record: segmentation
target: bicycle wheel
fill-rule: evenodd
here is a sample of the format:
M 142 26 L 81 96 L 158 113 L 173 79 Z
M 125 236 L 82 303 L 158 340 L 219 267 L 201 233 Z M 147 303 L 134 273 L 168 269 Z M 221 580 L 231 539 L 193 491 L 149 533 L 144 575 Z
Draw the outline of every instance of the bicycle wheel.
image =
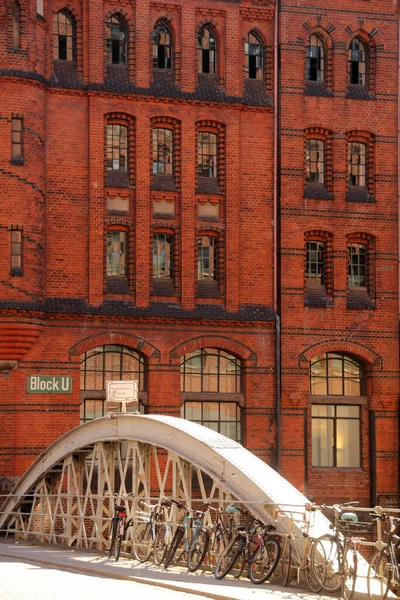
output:
M 270 577 L 276 568 L 280 557 L 280 546 L 277 540 L 273 538 L 263 539 L 251 560 L 249 567 L 249 577 L 253 584 L 262 584 Z
M 114 548 L 116 539 L 117 525 L 117 518 L 114 516 L 112 519 L 111 527 L 110 546 L 108 550 L 108 555 L 110 559 L 114 554 Z
M 208 564 L 212 572 L 214 573 L 216 564 L 219 557 L 230 542 L 227 535 L 221 532 L 212 531 L 208 547 Z
M 240 553 L 239 551 L 239 553 L 236 560 L 232 566 L 230 572 L 236 579 L 240 578 L 243 572 L 245 565 L 246 560 L 245 557 L 245 551 L 244 547 Z
M 336 592 L 341 588 L 342 582 L 342 577 L 340 573 L 338 542 L 334 536 L 324 535 L 317 539 L 312 547 L 311 556 L 311 567 L 315 577 L 324 590 L 331 592 Z
M 183 537 L 184 531 L 183 526 L 179 526 L 176 530 L 170 546 L 166 553 L 164 561 L 164 568 L 168 568 L 174 557 L 177 551 Z
M 118 534 L 115 542 L 114 549 L 114 557 L 115 561 L 118 561 L 119 560 L 122 543 L 123 537 L 121 534 Z
M 292 553 L 291 544 L 291 539 L 287 538 L 284 548 L 281 561 L 281 582 L 283 586 L 287 586 L 289 581 L 290 572 L 291 566 L 291 551 Z
M 223 578 L 229 573 L 236 561 L 242 549 L 241 539 L 241 535 L 239 534 L 231 541 L 222 553 L 218 559 L 216 565 L 214 573 L 215 578 L 219 580 Z
M 322 586 L 316 578 L 311 565 L 311 560 L 310 555 L 312 550 L 312 546 L 310 543 L 307 548 L 307 552 L 305 556 L 305 561 L 304 574 L 306 582 L 311 591 L 315 593 L 319 593 L 322 589 Z
M 167 549 L 167 533 L 168 533 L 166 524 L 162 524 L 158 525 L 156 532 L 153 548 L 154 561 L 157 566 L 161 565 L 165 557 Z
M 203 563 L 205 556 L 207 552 L 209 541 L 209 536 L 207 531 L 203 529 L 195 531 L 187 554 L 187 560 L 188 570 L 191 572 L 195 572 Z
M 357 574 L 358 561 L 356 549 L 352 548 L 346 547 L 343 555 L 342 574 L 342 595 L 345 600 L 351 600 L 354 593 Z
M 390 586 L 392 571 L 390 567 L 390 557 L 387 548 L 384 549 L 377 552 L 373 557 L 369 566 L 367 577 L 367 587 L 370 600 L 383 600 L 387 597 Z
M 132 551 L 135 558 L 141 563 L 146 562 L 149 558 L 151 554 L 153 545 L 152 532 L 150 523 L 143 522 L 138 525 L 134 534 Z

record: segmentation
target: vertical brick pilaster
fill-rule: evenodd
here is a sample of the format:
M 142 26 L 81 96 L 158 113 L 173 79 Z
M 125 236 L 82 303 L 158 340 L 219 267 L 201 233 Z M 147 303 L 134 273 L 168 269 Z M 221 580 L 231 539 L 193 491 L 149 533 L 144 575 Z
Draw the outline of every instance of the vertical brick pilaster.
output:
M 89 57 L 87 65 L 88 65 L 89 79 L 92 83 L 103 83 L 103 68 L 105 57 L 104 22 L 103 12 L 99 13 L 97 0 L 88 0 L 88 9 L 87 14 L 89 19 L 88 34 L 88 49 L 87 56 Z M 87 61 L 86 56 L 83 60 Z
M 195 86 L 197 65 L 196 58 L 196 46 L 193 46 L 193 40 L 197 45 L 197 38 L 194 38 L 195 28 L 195 6 L 188 6 L 183 9 L 181 16 L 182 22 L 182 31 L 193 32 L 193 35 L 181 35 L 181 49 L 182 53 L 181 66 L 181 83 L 182 91 L 189 92 L 194 92 Z
M 194 175 L 196 156 L 195 147 L 196 149 L 195 130 L 191 121 L 188 119 L 182 122 L 182 162 L 185 166 L 182 170 L 181 216 L 181 255 L 187 258 L 182 260 L 181 275 L 181 282 L 182 296 L 181 301 L 183 309 L 193 309 L 195 304 L 195 299 L 194 295 L 195 283 L 196 246 L 195 241 L 195 214 L 196 208 L 195 204 Z
M 142 307 L 149 306 L 149 301 L 150 261 L 149 252 L 151 201 L 150 198 L 150 147 L 149 143 L 150 135 L 150 119 L 146 116 L 142 115 L 136 121 L 136 155 L 137 159 L 136 172 L 136 205 L 134 219 L 136 227 L 135 240 L 136 240 L 135 251 L 135 285 L 136 305 Z
M 242 64 L 243 60 L 242 56 L 243 52 L 239 8 L 231 11 L 226 21 L 226 54 L 225 58 L 226 62 L 225 68 L 226 78 L 226 92 L 228 96 L 241 96 L 241 78 L 237 76 L 238 70 L 238 64 Z
M 225 144 L 226 152 L 226 265 L 225 269 L 226 275 L 226 310 L 234 312 L 239 309 L 240 288 L 239 283 L 240 257 L 240 236 L 239 217 L 240 195 L 240 131 L 239 116 L 235 115 L 227 128 Z
M 94 305 L 102 304 L 103 298 L 104 257 L 103 253 L 104 247 L 104 122 L 103 113 L 98 110 L 97 101 L 90 95 L 88 100 L 89 108 L 89 190 L 89 263 L 88 267 L 89 289 L 89 304 Z
M 138 87 L 147 88 L 150 86 L 150 74 L 149 70 L 150 64 L 150 53 L 152 49 L 151 39 L 152 25 L 150 22 L 150 12 L 149 3 L 138 1 L 135 8 L 136 14 L 135 24 L 136 36 L 135 48 L 136 56 L 136 83 Z

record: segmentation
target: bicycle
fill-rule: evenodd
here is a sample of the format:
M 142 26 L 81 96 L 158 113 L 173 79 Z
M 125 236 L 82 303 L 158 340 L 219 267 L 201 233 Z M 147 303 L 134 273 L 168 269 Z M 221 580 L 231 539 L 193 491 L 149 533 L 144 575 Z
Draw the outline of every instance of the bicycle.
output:
M 282 516 L 286 517 L 290 514 L 289 521 L 288 530 L 282 550 L 281 567 L 281 582 L 283 586 L 287 586 L 290 579 L 290 574 L 292 570 L 296 570 L 296 576 L 297 584 L 300 584 L 300 574 L 303 573 L 307 584 L 311 591 L 318 594 L 322 589 L 322 585 L 317 580 L 311 567 L 311 561 L 310 556 L 312 547 L 314 543 L 314 539 L 310 537 L 309 533 L 311 516 L 317 510 L 311 505 L 306 505 L 306 512 L 292 511 L 288 512 L 283 510 L 276 513 L 276 517 Z M 295 523 L 298 523 L 301 529 L 304 540 L 301 551 L 295 537 L 294 527 Z M 295 516 L 300 514 L 300 519 Z
M 181 503 L 173 499 L 170 499 L 177 507 L 186 511 L 182 523 L 177 525 L 174 536 L 166 553 L 163 567 L 168 568 L 173 559 L 177 563 L 181 561 L 182 557 L 186 554 L 187 567 L 190 572 L 195 572 L 203 562 L 207 551 L 209 540 L 209 536 L 207 531 L 203 526 L 204 515 L 206 511 L 195 511 L 185 506 Z
M 395 532 L 400 519 L 383 513 L 373 520 L 383 522 L 389 519 L 390 525 L 389 531 L 385 532 L 388 536 L 385 544 L 373 557 L 369 566 L 367 577 L 367 587 L 369 596 L 371 600 L 385 600 L 388 594 L 389 590 L 400 588 L 400 566 L 399 562 L 400 542 L 400 536 L 396 535 Z
M 145 519 L 138 524 L 135 530 L 132 550 L 134 556 L 138 562 L 143 563 L 147 561 L 153 552 L 154 562 L 159 566 L 163 561 L 166 549 L 165 541 L 167 538 L 167 527 L 164 510 L 169 504 L 165 500 L 156 505 L 147 504 L 142 498 L 137 505 L 144 511 L 137 516 Z
M 342 595 L 345 600 L 350 600 L 354 593 L 357 574 L 358 560 L 357 549 L 360 539 L 347 534 L 351 531 L 355 532 L 367 531 L 372 528 L 372 523 L 359 523 L 357 516 L 353 513 L 346 513 L 341 509 L 355 505 L 359 502 L 349 502 L 339 505 L 322 505 L 317 508 L 323 511 L 334 511 L 334 523 L 330 526 L 334 534 L 326 534 L 315 540 L 311 554 L 311 563 L 315 578 L 326 592 L 333 592 L 342 591 Z
M 257 584 L 262 583 L 270 577 L 278 564 L 280 555 L 280 546 L 277 538 L 270 535 L 271 531 L 275 530 L 275 526 L 265 525 L 255 517 L 250 515 L 248 511 L 236 506 L 229 506 L 226 511 L 239 513 L 248 517 L 248 522 L 246 526 L 238 528 L 238 532 L 222 553 L 218 559 L 214 573 L 215 577 L 219 580 L 225 577 L 230 572 L 237 578 L 241 577 L 246 561 L 249 566 L 248 575 L 252 582 Z M 256 524 L 255 528 L 252 527 Z
M 216 512 L 216 520 L 208 529 L 209 534 L 208 557 L 208 564 L 212 572 L 214 572 L 217 561 L 220 555 L 227 546 L 233 537 L 234 533 L 236 534 L 236 527 L 232 513 L 229 516 L 229 524 L 225 525 L 222 516 L 225 512 L 223 508 L 216 508 L 209 506 L 209 510 Z
M 122 543 L 125 539 L 128 528 L 133 525 L 133 519 L 131 518 L 127 519 L 127 513 L 125 505 L 119 504 L 114 504 L 114 512 L 111 524 L 111 534 L 109 551 L 108 552 L 110 557 L 114 555 L 115 562 L 119 560 Z M 124 497 L 132 496 L 132 494 L 128 494 Z

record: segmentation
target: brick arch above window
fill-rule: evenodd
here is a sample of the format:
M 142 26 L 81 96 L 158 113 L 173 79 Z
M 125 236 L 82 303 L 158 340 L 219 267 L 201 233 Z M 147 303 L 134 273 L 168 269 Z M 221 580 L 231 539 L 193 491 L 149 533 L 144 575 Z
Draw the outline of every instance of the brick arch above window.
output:
M 180 189 L 181 183 L 181 121 L 172 117 L 159 115 L 150 119 L 150 133 L 151 137 L 150 142 L 150 147 L 153 148 L 153 130 L 159 128 L 172 130 L 173 134 L 173 146 L 172 150 L 173 156 L 173 171 L 172 176 L 167 181 L 165 177 L 158 177 L 158 180 L 163 179 L 165 181 L 155 181 L 153 176 L 153 187 L 156 189 L 169 189 L 171 190 Z M 151 151 L 150 162 L 151 160 L 150 171 L 153 174 L 153 157 Z
M 373 365 L 382 370 L 383 366 L 383 362 L 382 357 L 366 346 L 357 343 L 344 340 L 335 339 L 333 340 L 328 340 L 311 345 L 299 355 L 299 366 L 304 366 L 304 363 L 309 363 L 314 358 L 320 355 L 330 352 L 339 352 L 352 355 L 358 358 L 369 365 Z
M 104 15 L 103 24 L 104 54 L 104 58 L 103 62 L 104 68 L 104 77 L 108 77 L 108 67 L 113 65 L 109 65 L 107 59 L 107 27 L 110 20 L 113 16 L 121 17 L 126 24 L 128 36 L 127 37 L 127 58 L 126 65 L 117 65 L 117 67 L 125 66 L 128 69 L 129 75 L 133 80 L 135 73 L 135 58 L 136 54 L 135 49 L 135 38 L 134 15 L 131 9 L 126 10 L 120 7 L 116 7 L 111 9 Z M 121 76 L 121 69 L 118 70 L 119 76 Z
M 304 47 L 304 71 L 305 93 L 311 95 L 328 96 L 333 94 L 334 84 L 333 53 L 334 40 L 333 33 L 337 31 L 331 23 L 327 28 L 318 23 L 308 29 L 307 35 L 300 37 L 299 35 L 296 42 Z M 323 81 L 313 81 L 308 79 L 307 60 L 307 48 L 313 35 L 320 39 L 322 43 L 324 55 L 324 63 L 323 68 L 324 70 Z M 303 30 L 305 30 L 303 24 Z
M 247 346 L 235 340 L 220 336 L 205 336 L 201 337 L 193 338 L 180 344 L 170 351 L 170 364 L 173 359 L 182 357 L 189 353 L 202 348 L 214 348 L 226 351 L 244 361 L 246 365 L 256 366 L 257 362 L 257 354 Z
M 366 71 L 365 76 L 365 83 L 363 86 L 350 84 L 348 68 L 348 96 L 350 97 L 371 99 L 376 94 L 376 63 L 378 47 L 377 44 L 377 39 L 370 34 L 365 28 L 359 28 L 353 31 L 351 28 L 346 28 L 347 35 L 345 40 L 346 50 L 349 54 L 352 41 L 356 39 L 360 41 L 364 47 L 365 53 L 365 67 Z
M 134 335 L 130 335 L 111 331 L 113 332 L 104 332 L 90 336 L 78 342 L 69 349 L 69 361 L 78 362 L 80 357 L 84 352 L 96 347 L 106 345 L 118 345 L 125 346 L 134 350 L 149 358 L 160 359 L 161 353 L 159 349 L 145 340 Z
M 297 44 L 305 46 L 307 44 L 309 36 L 313 33 L 318 33 L 319 30 L 327 41 L 330 48 L 334 44 L 340 41 L 340 33 L 334 24 L 325 17 L 317 15 L 304 22 L 301 26 L 296 37 Z
M 382 35 L 375 25 L 361 18 L 359 18 L 346 26 L 344 30 L 344 40 L 346 44 L 349 44 L 352 38 L 359 36 L 362 41 L 368 41 L 375 46 L 378 52 L 385 50 L 384 40 Z
M 180 31 L 177 27 L 177 21 L 176 16 L 168 12 L 167 14 L 163 9 L 153 20 L 153 24 L 150 33 L 151 48 L 150 59 L 150 72 L 154 72 L 153 52 L 154 36 L 154 32 L 157 26 L 164 24 L 168 29 L 170 33 L 171 56 L 172 68 L 170 69 L 165 69 L 165 74 L 172 73 L 177 84 L 181 84 L 181 72 Z M 175 11 L 178 7 L 173 7 Z
M 219 190 L 204 190 L 211 192 L 213 191 L 225 193 L 226 177 L 226 128 L 224 124 L 220 122 L 212 120 L 202 120 L 196 122 L 196 155 L 197 157 L 198 134 L 201 132 L 209 132 L 217 135 L 217 178 Z M 201 192 L 203 190 L 199 189 L 199 180 L 198 171 L 196 167 L 196 189 Z
M 197 83 L 201 85 L 201 75 L 206 75 L 208 84 L 213 81 L 218 84 L 224 87 L 225 83 L 225 63 L 224 59 L 225 53 L 225 46 L 223 37 L 221 34 L 218 23 L 212 18 L 206 18 L 197 22 L 195 30 L 195 43 L 194 48 L 196 48 L 196 67 Z M 199 61 L 199 38 L 200 32 L 204 29 L 209 29 L 213 34 L 215 38 L 215 51 L 214 66 L 215 70 L 208 73 L 203 72 L 200 68 Z

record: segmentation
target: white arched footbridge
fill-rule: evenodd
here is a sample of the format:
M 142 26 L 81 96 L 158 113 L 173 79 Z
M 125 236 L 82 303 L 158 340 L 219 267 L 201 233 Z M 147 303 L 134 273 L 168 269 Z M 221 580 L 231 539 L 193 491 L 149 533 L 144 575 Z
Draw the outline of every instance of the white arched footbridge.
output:
M 1 508 L 0 529 L 3 535 L 32 539 L 48 543 L 67 544 L 92 548 L 104 548 L 108 542 L 109 526 L 116 494 L 126 505 L 128 512 L 134 517 L 139 498 L 150 499 L 153 504 L 166 495 L 170 495 L 190 506 L 194 501 L 215 503 L 221 506 L 233 500 L 245 504 L 253 514 L 265 522 L 273 522 L 276 509 L 290 510 L 290 506 L 300 510 L 308 500 L 278 473 L 240 445 L 222 435 L 200 425 L 183 419 L 167 416 L 109 413 L 108 416 L 85 423 L 66 433 L 42 453 L 22 477 Z M 325 533 L 328 521 L 321 515 L 317 515 L 313 535 Z M 132 499 L 124 498 L 127 493 L 132 493 Z

